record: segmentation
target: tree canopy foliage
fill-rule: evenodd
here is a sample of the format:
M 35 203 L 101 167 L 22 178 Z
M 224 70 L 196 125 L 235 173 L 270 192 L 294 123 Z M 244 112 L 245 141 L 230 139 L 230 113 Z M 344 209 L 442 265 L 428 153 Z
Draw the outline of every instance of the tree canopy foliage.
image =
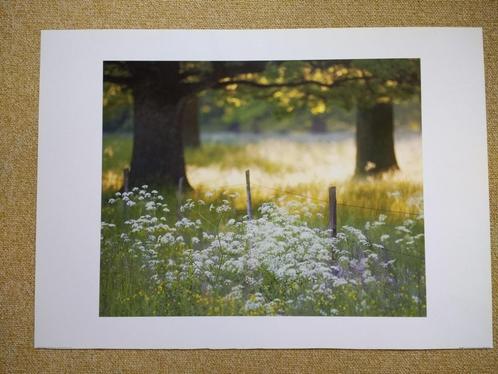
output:
M 420 94 L 420 80 L 419 59 L 378 59 L 376 60 L 334 60 L 300 61 L 232 62 L 179 62 L 179 73 L 181 88 L 177 93 L 179 97 L 196 94 L 202 94 L 209 90 L 214 93 L 213 103 L 220 107 L 233 108 L 251 106 L 253 116 L 262 114 L 269 103 L 274 105 L 273 114 L 279 117 L 291 114 L 304 108 L 314 115 L 323 114 L 338 106 L 349 109 L 355 104 L 372 105 L 377 102 L 399 102 Z M 128 99 L 128 90 L 117 91 L 115 84 L 126 87 L 132 84 L 133 76 L 126 62 L 112 62 L 105 64 L 104 78 L 107 83 L 105 97 L 110 97 L 124 91 Z M 111 106 L 119 106 L 124 102 L 111 102 L 107 103 Z

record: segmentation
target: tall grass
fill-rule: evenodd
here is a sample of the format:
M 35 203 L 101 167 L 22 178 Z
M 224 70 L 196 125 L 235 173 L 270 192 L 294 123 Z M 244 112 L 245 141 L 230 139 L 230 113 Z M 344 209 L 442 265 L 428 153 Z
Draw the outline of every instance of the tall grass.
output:
M 354 151 L 351 134 L 340 137 L 321 138 L 305 137 L 275 137 L 228 140 L 222 135 L 198 148 L 186 150 L 187 175 L 194 189 L 179 202 L 173 190 L 149 191 L 141 188 L 130 196 L 114 195 L 122 186 L 122 169 L 129 166 L 132 145 L 130 136 L 116 135 L 104 136 L 101 280 L 100 315 L 292 315 L 425 315 L 425 280 L 420 140 L 413 136 L 398 137 L 396 150 L 402 172 L 379 179 L 358 181 L 351 178 Z M 328 220 L 327 194 L 329 184 L 337 185 L 339 238 L 332 240 L 327 230 Z M 256 215 L 251 232 L 247 225 L 244 174 L 246 168 L 251 169 L 253 201 Z M 250 271 L 220 271 L 227 264 L 250 260 L 255 256 L 258 266 Z M 306 260 L 320 268 L 327 279 L 317 273 L 308 280 L 296 265 Z M 294 262 L 294 269 L 285 277 L 270 262 L 291 266 L 281 258 Z M 183 239 L 181 243 L 161 242 L 158 238 L 169 234 Z M 309 231 L 314 235 L 308 242 L 299 236 Z M 257 255 L 257 248 L 266 248 L 267 258 Z M 291 239 L 295 235 L 298 242 L 308 243 L 303 250 Z M 192 227 L 182 227 L 185 218 L 194 223 Z M 228 211 L 218 212 L 215 208 L 228 204 Z M 256 280 L 256 285 L 247 285 L 246 276 Z M 146 204 L 151 200 L 156 208 L 148 210 Z M 365 282 L 371 274 L 376 282 Z M 315 283 L 321 285 L 321 291 L 314 290 Z M 280 232 L 287 232 L 283 237 L 273 237 Z M 297 258 L 300 249 L 306 256 Z M 265 247 L 272 239 L 275 246 Z M 158 209 L 163 204 L 169 211 Z M 273 213 L 267 212 L 270 202 Z
M 363 227 L 342 226 L 334 239 L 324 226 L 325 218 L 317 205 L 310 201 L 299 201 L 282 197 L 275 202 L 262 204 L 251 221 L 232 204 L 237 194 L 223 193 L 222 199 L 209 193 L 197 200 L 190 199 L 174 207 L 156 191 L 149 191 L 145 186 L 130 193 L 119 193 L 105 202 L 103 209 L 101 261 L 100 315 L 105 316 L 193 315 L 419 315 L 425 315 L 425 283 L 424 278 L 422 216 L 406 220 L 394 227 L 385 214 L 372 221 L 367 221 Z

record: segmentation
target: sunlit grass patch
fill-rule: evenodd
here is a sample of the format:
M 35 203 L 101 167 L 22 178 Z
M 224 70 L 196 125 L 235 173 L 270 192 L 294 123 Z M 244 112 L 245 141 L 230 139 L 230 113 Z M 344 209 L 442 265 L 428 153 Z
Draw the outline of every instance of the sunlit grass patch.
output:
M 213 194 L 213 201 L 223 198 L 223 193 L 238 192 L 238 197 L 233 200 L 233 207 L 241 212 L 246 209 L 245 170 L 250 168 L 252 197 L 255 209 L 263 202 L 285 197 L 308 199 L 316 204 L 322 214 L 327 215 L 328 187 L 334 184 L 337 188 L 339 224 L 359 224 L 383 211 L 394 211 L 393 220 L 401 220 L 411 215 L 422 213 L 421 153 L 419 136 L 400 134 L 395 144 L 401 172 L 374 179 L 360 180 L 351 178 L 354 165 L 354 147 L 352 133 L 325 136 L 308 135 L 274 136 L 229 136 L 223 133 L 216 136 L 208 137 L 200 148 L 186 150 L 187 173 L 190 183 L 194 188 L 193 199 L 209 191 Z M 122 185 L 123 176 L 122 169 L 129 166 L 132 147 L 131 135 L 106 135 L 104 139 L 103 166 L 103 189 L 106 195 L 118 190 Z M 169 195 L 171 191 L 161 191 Z
M 217 189 L 244 183 L 244 170 L 250 169 L 254 184 L 278 189 L 299 188 L 302 193 L 306 188 L 316 190 L 315 185 L 322 186 L 347 184 L 353 175 L 355 155 L 354 134 L 346 132 L 339 135 L 312 135 L 308 134 L 272 136 L 241 135 L 237 137 L 221 134 L 216 137 L 207 137 L 199 149 L 186 149 L 187 176 L 193 188 L 210 189 Z M 122 179 L 123 168 L 129 167 L 132 149 L 131 135 L 105 135 L 103 151 L 103 191 L 113 191 Z M 421 185 L 422 181 L 421 137 L 412 133 L 398 133 L 396 139 L 396 154 L 401 171 L 385 178 L 392 183 L 410 182 L 416 185 Z
M 190 170 L 207 167 L 217 170 L 245 169 L 256 168 L 263 170 L 267 173 L 279 175 L 293 171 L 295 167 L 283 164 L 278 160 L 271 160 L 267 158 L 261 152 L 260 147 L 254 144 L 245 144 L 239 145 L 215 143 L 207 143 L 198 148 L 189 148 L 186 150 L 185 157 Z
M 348 182 L 353 175 L 355 166 L 355 154 L 354 133 L 346 132 L 339 134 L 320 135 L 300 134 L 265 136 L 241 136 L 236 143 L 232 136 L 227 136 L 228 144 L 222 144 L 223 136 L 217 136 L 212 144 L 209 137 L 200 149 L 187 153 L 187 173 L 192 186 L 210 186 L 214 188 L 239 184 L 244 178 L 244 169 L 250 169 L 252 178 L 256 184 L 274 188 L 292 188 L 299 186 L 342 184 Z M 393 182 L 403 181 L 421 184 L 422 178 L 421 140 L 417 134 L 404 132 L 397 135 L 395 146 L 400 171 L 384 178 Z M 191 162 L 190 156 L 194 155 L 203 162 Z M 215 155 L 202 154 L 216 149 Z M 223 165 L 216 161 L 218 159 L 226 160 Z M 278 172 L 273 171 L 278 164 Z

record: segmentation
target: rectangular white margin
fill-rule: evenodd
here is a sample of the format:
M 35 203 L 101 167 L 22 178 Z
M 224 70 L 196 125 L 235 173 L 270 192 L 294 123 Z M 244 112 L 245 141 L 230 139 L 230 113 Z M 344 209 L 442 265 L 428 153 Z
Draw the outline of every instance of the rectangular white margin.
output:
M 484 73 L 482 34 L 481 28 L 363 28 L 359 29 L 229 30 L 116 30 L 42 31 L 41 46 L 36 253 L 35 326 L 35 348 L 298 348 L 407 349 L 492 347 L 491 262 Z M 99 285 L 103 60 L 257 60 L 344 59 L 401 58 L 421 58 L 425 226 L 427 293 L 427 318 L 353 317 L 99 317 Z

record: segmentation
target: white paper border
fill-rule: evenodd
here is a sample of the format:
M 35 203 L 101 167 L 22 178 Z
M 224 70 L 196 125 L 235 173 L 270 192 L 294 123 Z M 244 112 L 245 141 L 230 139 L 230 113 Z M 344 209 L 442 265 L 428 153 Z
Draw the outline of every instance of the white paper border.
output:
M 364 28 L 360 29 L 331 29 L 226 31 L 212 30 L 125 30 L 43 31 L 41 46 L 35 310 L 35 347 L 68 348 L 402 348 L 410 349 L 477 347 L 492 347 L 491 277 L 487 154 L 482 34 L 481 28 Z M 253 60 L 388 58 L 421 58 L 427 305 L 427 318 L 351 317 L 99 317 L 99 270 L 102 125 L 102 61 L 107 60 Z

